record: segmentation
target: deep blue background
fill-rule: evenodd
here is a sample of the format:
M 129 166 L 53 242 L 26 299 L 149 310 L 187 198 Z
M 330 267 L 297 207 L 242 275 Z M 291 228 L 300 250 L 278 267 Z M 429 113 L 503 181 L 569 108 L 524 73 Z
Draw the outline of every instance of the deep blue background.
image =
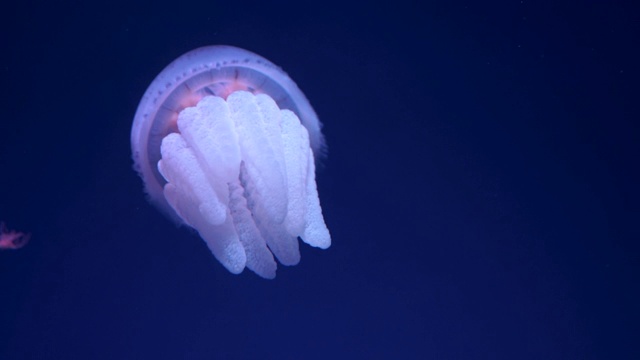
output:
M 0 15 L 0 218 L 11 227 L 33 232 L 32 242 L 22 250 L 0 252 L 0 359 L 534 359 L 640 359 L 639 305 L 640 219 L 638 49 L 640 17 L 631 2 L 447 1 L 410 4 L 394 1 L 382 5 L 317 2 L 291 5 L 234 1 L 117 3 L 98 5 L 27 1 L 8 4 Z M 324 123 L 329 152 L 317 177 L 322 205 L 334 243 L 327 252 L 301 245 L 302 262 L 294 268 L 280 267 L 275 281 L 264 280 L 247 271 L 237 277 L 223 269 L 196 235 L 174 226 L 145 201 L 140 180 L 131 168 L 129 132 L 136 106 L 148 84 L 170 61 L 195 47 L 227 43 L 258 53 L 284 68 L 304 91 Z

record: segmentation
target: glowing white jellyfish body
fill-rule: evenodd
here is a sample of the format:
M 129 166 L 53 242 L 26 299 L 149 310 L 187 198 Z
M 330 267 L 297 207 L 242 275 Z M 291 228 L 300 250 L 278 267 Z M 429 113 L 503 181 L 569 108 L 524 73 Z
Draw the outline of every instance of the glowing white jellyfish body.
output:
M 331 240 L 323 219 L 316 188 L 314 156 L 318 156 L 324 145 L 320 122 L 305 96 L 291 79 L 279 68 L 267 60 L 251 52 L 230 46 L 210 46 L 194 50 L 177 59 L 161 72 L 148 88 L 138 107 L 132 128 L 131 139 L 134 163 L 152 203 L 172 218 L 197 230 L 217 259 L 232 273 L 239 273 L 246 267 L 265 278 L 275 278 L 276 265 L 272 253 L 283 265 L 296 265 L 299 261 L 298 237 L 314 247 L 329 248 Z

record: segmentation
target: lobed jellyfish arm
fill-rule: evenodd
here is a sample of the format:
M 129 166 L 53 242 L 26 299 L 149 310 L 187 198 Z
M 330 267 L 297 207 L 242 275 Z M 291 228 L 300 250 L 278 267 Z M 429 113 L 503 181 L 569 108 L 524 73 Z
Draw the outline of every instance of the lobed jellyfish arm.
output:
M 14 249 L 19 249 L 25 246 L 29 241 L 31 235 L 27 233 L 19 232 L 7 229 L 3 221 L 0 225 L 0 250 Z
M 169 204 L 184 222 L 198 231 L 216 258 L 232 273 L 240 273 L 245 266 L 265 278 L 275 278 L 276 265 L 273 255 L 284 265 L 296 265 L 300 259 L 298 236 L 311 245 L 322 248 L 330 247 L 330 237 L 322 216 L 315 184 L 314 161 L 307 130 L 293 112 L 280 109 L 272 98 L 264 94 L 255 95 L 245 91 L 236 91 L 225 100 L 215 96 L 204 97 L 196 106 L 181 111 L 177 121 L 179 133 L 171 133 L 163 139 L 161 147 L 162 157 L 158 164 L 159 171 L 165 179 L 164 194 Z

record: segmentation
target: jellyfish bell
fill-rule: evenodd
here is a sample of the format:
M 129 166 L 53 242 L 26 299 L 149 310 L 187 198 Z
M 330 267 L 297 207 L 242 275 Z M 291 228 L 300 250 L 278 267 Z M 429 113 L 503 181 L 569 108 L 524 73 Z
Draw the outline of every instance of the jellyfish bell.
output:
M 133 156 L 136 168 L 145 182 L 145 187 L 152 201 L 164 210 L 168 206 L 161 195 L 165 181 L 157 169 L 157 163 L 160 158 L 160 142 L 169 133 L 178 132 L 176 125 L 178 116 L 183 109 L 197 104 L 204 96 L 215 95 L 226 99 L 229 94 L 235 90 L 245 90 L 257 94 L 266 94 L 273 98 L 281 109 L 288 109 L 294 112 L 308 131 L 311 148 L 316 156 L 320 155 L 324 146 L 324 140 L 320 130 L 321 124 L 309 102 L 294 82 L 278 67 L 259 55 L 231 46 L 209 46 L 196 49 L 181 56 L 166 67 L 149 86 L 138 107 L 134 120 L 131 136 Z M 146 179 L 148 175 L 155 177 L 155 181 Z
M 131 140 L 135 168 L 142 178 L 150 201 L 169 217 L 198 231 L 216 258 L 232 273 L 240 273 L 245 266 L 265 278 L 275 278 L 276 265 L 273 255 L 285 266 L 299 263 L 298 237 L 314 247 L 329 248 L 331 240 L 322 216 L 315 181 L 315 159 L 323 152 L 324 144 L 320 122 L 309 102 L 294 82 L 281 69 L 259 55 L 232 46 L 210 46 L 193 50 L 176 59 L 159 74 L 146 91 L 138 107 L 132 127 Z

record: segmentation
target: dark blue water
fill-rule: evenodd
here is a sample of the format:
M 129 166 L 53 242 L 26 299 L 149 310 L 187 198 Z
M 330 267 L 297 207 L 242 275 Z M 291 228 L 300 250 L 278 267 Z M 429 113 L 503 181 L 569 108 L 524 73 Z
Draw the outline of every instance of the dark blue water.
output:
M 39 1 L 13 4 L 1 13 L 0 219 L 12 227 L 33 233 L 31 241 L 24 249 L 0 252 L 0 359 L 640 359 L 639 332 L 640 198 L 638 104 L 638 11 L 631 3 L 507 2 L 359 5 L 319 3 L 284 5 L 265 2 L 133 2 L 73 5 Z M 329 152 L 316 177 L 325 218 L 334 243 L 327 251 L 301 246 L 302 260 L 298 267 L 280 267 L 275 281 L 265 280 L 248 271 L 238 276 L 227 273 L 195 234 L 175 227 L 146 202 L 130 157 L 129 132 L 135 109 L 146 87 L 164 66 L 186 51 L 208 44 L 230 44 L 256 52 L 284 68 L 305 93 L 322 119 Z

